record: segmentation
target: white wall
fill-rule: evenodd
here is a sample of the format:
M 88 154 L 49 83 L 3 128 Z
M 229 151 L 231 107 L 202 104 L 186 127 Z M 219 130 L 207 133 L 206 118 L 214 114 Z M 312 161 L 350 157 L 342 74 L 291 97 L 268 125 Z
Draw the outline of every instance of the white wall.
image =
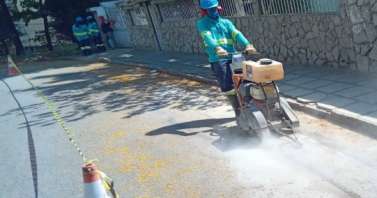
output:
M 93 7 L 89 9 L 91 10 L 89 11 L 93 12 L 97 12 L 97 15 L 100 16 L 102 15 L 106 20 L 108 18 L 105 10 L 104 7 Z

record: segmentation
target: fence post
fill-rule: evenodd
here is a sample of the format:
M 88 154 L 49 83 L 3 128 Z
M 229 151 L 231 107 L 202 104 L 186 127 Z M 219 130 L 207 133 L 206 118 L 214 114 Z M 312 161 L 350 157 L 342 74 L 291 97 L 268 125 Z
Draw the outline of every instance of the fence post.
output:
M 261 15 L 261 9 L 260 0 L 248 0 L 251 1 L 252 5 L 253 5 L 253 9 L 254 15 Z
M 197 16 L 198 18 L 202 18 L 202 16 L 200 12 L 200 1 L 199 0 L 195 0 L 193 1 L 196 9 Z
M 236 15 L 239 16 L 245 16 L 245 12 L 244 7 L 243 0 L 234 0 L 234 4 L 236 9 Z

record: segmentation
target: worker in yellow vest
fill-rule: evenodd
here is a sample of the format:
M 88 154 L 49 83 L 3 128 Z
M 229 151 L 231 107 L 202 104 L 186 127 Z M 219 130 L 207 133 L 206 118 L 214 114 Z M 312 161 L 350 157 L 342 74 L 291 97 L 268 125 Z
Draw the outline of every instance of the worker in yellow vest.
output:
M 100 31 L 96 22 L 92 16 L 88 16 L 87 19 L 88 23 L 88 27 L 91 34 L 92 41 L 96 47 L 97 47 L 99 52 L 105 52 L 106 50 L 106 48 L 103 43 L 101 38 Z
M 72 28 L 73 33 L 75 37 L 78 41 L 80 47 L 84 56 L 88 56 L 92 54 L 91 51 L 91 47 L 90 34 L 91 34 L 88 28 L 84 23 L 83 25 L 83 20 L 81 17 L 77 17 L 76 20 L 76 24 L 73 25 Z

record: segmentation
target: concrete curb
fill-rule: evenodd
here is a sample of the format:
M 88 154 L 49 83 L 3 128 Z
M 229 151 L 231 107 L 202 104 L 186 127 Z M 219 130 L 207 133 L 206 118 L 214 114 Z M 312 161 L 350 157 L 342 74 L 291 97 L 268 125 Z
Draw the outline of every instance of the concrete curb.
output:
M 290 96 L 285 94 L 281 92 L 282 96 L 286 97 L 288 102 L 294 110 L 301 111 L 309 115 L 322 119 L 324 119 L 333 123 L 355 131 L 361 134 L 376 138 L 377 138 L 377 133 L 372 132 L 377 130 L 377 123 L 363 119 L 354 116 L 341 113 L 331 110 L 326 110 L 319 108 L 315 102 L 300 102 L 299 98 Z M 121 65 L 134 66 L 158 71 L 158 72 L 189 79 L 195 81 L 200 82 L 211 85 L 217 86 L 217 80 L 208 79 L 198 76 L 177 71 L 168 70 L 148 64 L 141 63 L 137 62 L 133 62 L 111 61 L 100 61 L 101 62 L 107 62 L 116 64 Z
M 282 95 L 287 98 L 288 103 L 291 105 L 294 110 L 305 112 L 306 114 L 332 122 L 334 124 L 347 128 L 359 133 L 370 137 L 377 138 L 377 133 L 374 131 L 377 131 L 377 122 L 369 121 L 360 117 L 362 116 L 356 117 L 353 115 L 349 115 L 345 113 L 341 113 L 333 110 L 326 110 L 318 107 L 317 103 L 303 103 L 298 101 L 298 98 L 288 96 L 283 93 Z

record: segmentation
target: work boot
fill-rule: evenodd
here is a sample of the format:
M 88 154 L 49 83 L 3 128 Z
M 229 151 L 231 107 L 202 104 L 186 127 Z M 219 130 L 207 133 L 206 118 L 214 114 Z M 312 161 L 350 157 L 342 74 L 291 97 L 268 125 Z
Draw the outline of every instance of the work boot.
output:
M 232 106 L 236 116 L 237 118 L 240 115 L 241 111 L 239 110 L 240 106 L 237 95 L 226 95 L 231 104 L 231 106 Z

